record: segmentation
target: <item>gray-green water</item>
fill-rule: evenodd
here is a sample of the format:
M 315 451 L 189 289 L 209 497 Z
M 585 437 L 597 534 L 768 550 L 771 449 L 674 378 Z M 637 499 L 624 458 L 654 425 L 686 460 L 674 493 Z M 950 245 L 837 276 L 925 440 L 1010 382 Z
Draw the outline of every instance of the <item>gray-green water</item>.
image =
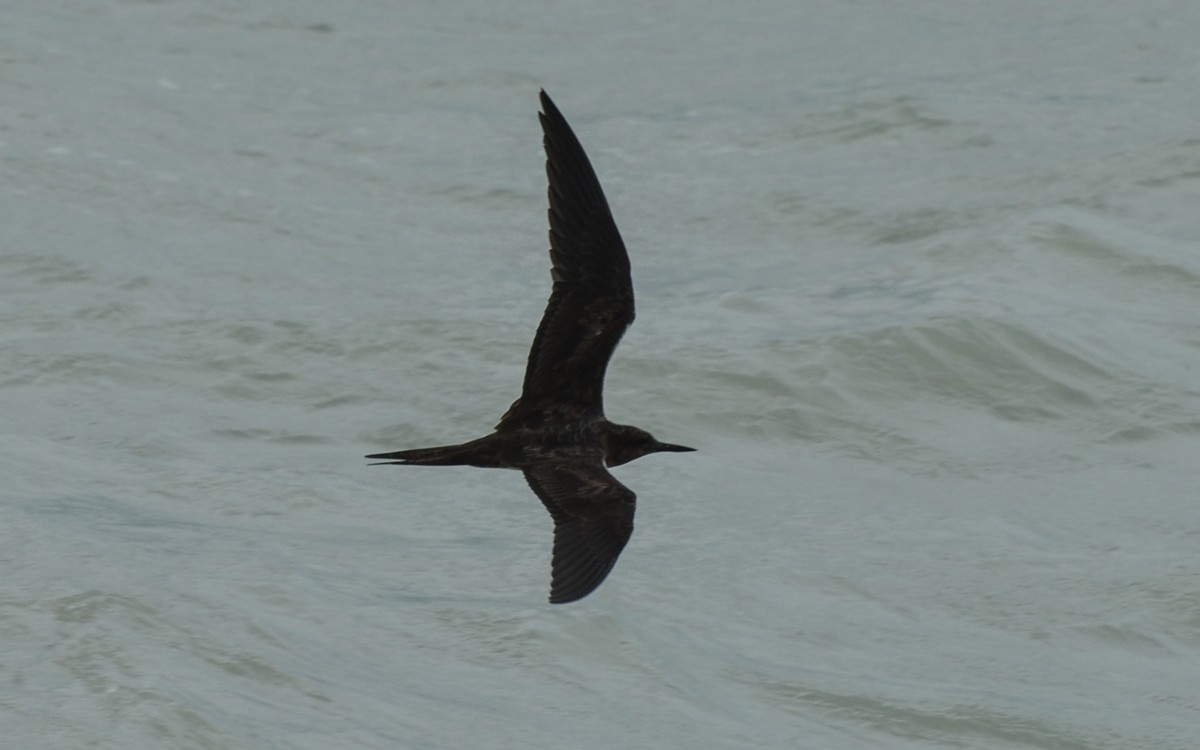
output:
M 1186 2 L 842 2 L 664 5 L 502 4 L 26 2 L 0 12 L 0 745 L 66 748 L 1025 748 L 1192 749 L 1200 719 L 1200 332 L 1199 6 Z M 466 439 L 484 433 L 517 394 L 528 344 L 548 293 L 543 162 L 535 113 L 540 85 L 553 95 L 590 152 L 631 252 L 640 313 L 609 371 L 608 413 L 702 452 L 649 457 L 616 472 L 639 496 L 638 529 L 611 577 L 595 595 L 572 607 L 546 606 L 551 520 L 516 472 L 366 468 L 362 453 Z

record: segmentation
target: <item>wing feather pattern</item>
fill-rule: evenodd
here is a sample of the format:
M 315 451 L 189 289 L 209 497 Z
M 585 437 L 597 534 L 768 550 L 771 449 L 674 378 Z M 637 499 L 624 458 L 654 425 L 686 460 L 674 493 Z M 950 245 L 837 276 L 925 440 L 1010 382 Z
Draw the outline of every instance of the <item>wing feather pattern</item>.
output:
M 636 502 L 635 494 L 619 482 L 600 463 L 572 462 L 540 464 L 523 469 L 527 482 L 543 502 L 554 520 L 555 528 L 552 560 L 551 603 L 565 603 L 583 598 L 596 589 L 611 571 L 632 533 Z
M 582 406 L 591 414 L 603 414 L 602 391 L 607 365 L 623 334 L 636 316 L 628 255 L 599 182 L 583 148 L 559 110 L 544 92 L 540 93 L 543 112 L 539 114 L 547 157 L 550 251 L 553 285 L 551 295 L 530 351 L 521 395 L 496 426 L 498 430 L 518 428 L 539 417 L 549 406 L 567 404 Z

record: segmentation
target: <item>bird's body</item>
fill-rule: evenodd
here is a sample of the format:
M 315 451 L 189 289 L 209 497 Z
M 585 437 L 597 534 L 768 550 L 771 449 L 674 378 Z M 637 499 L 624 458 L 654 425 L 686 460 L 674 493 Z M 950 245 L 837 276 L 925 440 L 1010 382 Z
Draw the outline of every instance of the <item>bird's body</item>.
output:
M 503 416 L 492 434 L 463 444 L 375 454 L 366 457 L 404 465 L 464 465 L 521 470 L 554 519 L 555 531 L 550 602 L 572 602 L 592 592 L 605 579 L 632 533 L 636 496 L 606 470 L 652 452 L 694 450 L 660 442 L 640 428 L 608 422 L 603 412 L 602 389 L 608 361 L 635 314 L 628 256 L 598 181 L 579 142 L 549 97 L 542 91 L 542 124 L 549 182 L 552 294 L 530 350 L 522 393 Z

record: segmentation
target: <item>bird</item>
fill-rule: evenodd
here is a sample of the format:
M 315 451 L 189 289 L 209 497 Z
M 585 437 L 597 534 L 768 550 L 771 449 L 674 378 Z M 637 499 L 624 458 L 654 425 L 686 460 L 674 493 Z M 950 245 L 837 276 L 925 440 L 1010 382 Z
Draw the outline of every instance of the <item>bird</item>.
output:
M 461 444 L 370 454 L 365 458 L 387 465 L 465 466 L 518 469 L 548 510 L 554 524 L 549 603 L 560 604 L 577 601 L 595 591 L 609 574 L 632 534 L 636 495 L 607 470 L 654 452 L 691 452 L 694 448 L 662 442 L 638 427 L 610 422 L 603 411 L 603 388 L 607 365 L 622 336 L 636 316 L 629 257 L 600 184 L 581 144 L 552 99 L 541 89 L 539 115 L 546 161 L 552 290 L 529 353 L 521 392 L 489 435 Z

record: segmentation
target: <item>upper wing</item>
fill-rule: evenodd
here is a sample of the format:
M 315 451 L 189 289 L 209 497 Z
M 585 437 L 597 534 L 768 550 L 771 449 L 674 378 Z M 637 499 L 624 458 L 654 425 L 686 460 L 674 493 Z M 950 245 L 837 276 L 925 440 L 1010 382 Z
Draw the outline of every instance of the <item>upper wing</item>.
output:
M 529 355 L 522 394 L 500 421 L 496 429 L 517 426 L 524 418 L 541 413 L 548 404 L 571 403 L 584 406 L 593 413 L 602 414 L 602 390 L 607 364 L 625 330 L 635 318 L 634 301 L 628 256 L 600 185 L 583 149 L 562 115 L 544 91 L 540 93 L 543 112 L 539 114 L 547 157 L 552 292 Z
M 636 495 L 620 483 L 601 464 L 580 462 L 539 464 L 525 469 L 524 474 L 530 486 L 543 502 L 554 520 L 555 529 L 552 562 L 551 603 L 564 603 L 581 599 L 596 589 L 610 572 L 632 533 Z

